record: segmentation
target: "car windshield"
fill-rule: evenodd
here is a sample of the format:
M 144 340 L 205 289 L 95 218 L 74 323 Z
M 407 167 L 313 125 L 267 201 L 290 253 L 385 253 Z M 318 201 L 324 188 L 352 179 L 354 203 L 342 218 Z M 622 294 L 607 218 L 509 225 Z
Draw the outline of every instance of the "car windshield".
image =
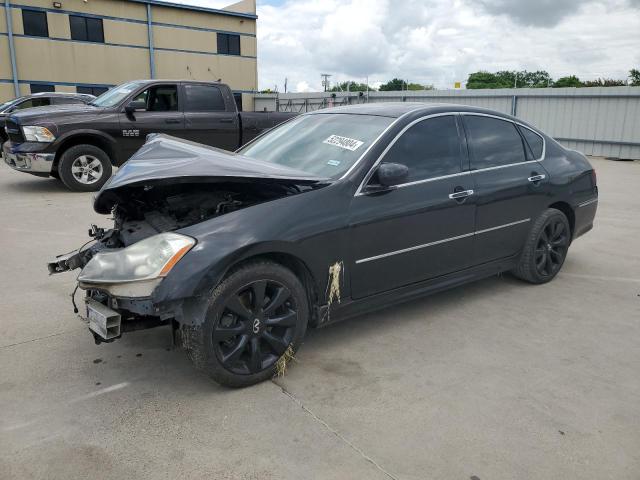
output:
M 300 116 L 272 130 L 254 142 L 239 150 L 238 153 L 256 159 L 285 166 L 326 178 L 337 178 L 346 172 L 394 119 L 389 117 L 368 115 L 324 113 Z
M 116 105 L 125 98 L 132 92 L 142 85 L 142 82 L 129 82 L 113 88 L 104 93 L 88 104 L 100 107 L 112 107 Z

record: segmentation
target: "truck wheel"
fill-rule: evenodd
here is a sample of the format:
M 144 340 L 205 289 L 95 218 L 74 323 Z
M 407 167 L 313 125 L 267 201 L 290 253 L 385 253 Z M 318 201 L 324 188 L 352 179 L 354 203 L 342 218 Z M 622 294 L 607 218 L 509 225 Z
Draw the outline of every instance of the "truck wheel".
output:
M 86 192 L 99 190 L 110 177 L 112 173 L 112 167 L 111 162 L 107 154 L 101 149 L 95 146 L 86 144 L 82 144 L 71 147 L 62 154 L 58 167 L 58 173 L 63 183 L 72 191 L 81 191 Z
M 255 384 L 282 373 L 305 334 L 309 315 L 309 309 L 306 291 L 298 278 L 288 269 L 276 263 L 265 261 L 259 261 L 242 266 L 224 279 L 212 292 L 204 323 L 199 326 L 184 326 L 182 331 L 183 343 L 189 357 L 196 367 L 206 373 L 220 384 L 232 387 L 244 387 Z

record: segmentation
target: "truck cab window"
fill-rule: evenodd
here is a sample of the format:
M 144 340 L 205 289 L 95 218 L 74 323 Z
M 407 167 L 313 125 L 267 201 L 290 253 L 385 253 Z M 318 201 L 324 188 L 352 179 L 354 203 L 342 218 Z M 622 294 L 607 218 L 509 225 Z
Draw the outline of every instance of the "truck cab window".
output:
M 219 88 L 212 85 L 198 84 L 184 85 L 185 99 L 185 112 L 225 111 L 225 103 L 221 92 Z
M 152 111 L 156 112 L 161 111 L 178 111 L 178 102 L 177 85 L 158 85 L 145 90 L 136 96 L 132 101 L 141 101 L 145 102 L 147 111 Z

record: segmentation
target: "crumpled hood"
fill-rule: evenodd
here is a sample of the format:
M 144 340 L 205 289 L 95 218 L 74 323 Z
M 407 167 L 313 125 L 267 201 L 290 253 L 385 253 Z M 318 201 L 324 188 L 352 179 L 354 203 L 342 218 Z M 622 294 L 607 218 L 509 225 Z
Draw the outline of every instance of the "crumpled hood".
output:
M 94 200 L 94 211 L 104 214 L 109 213 L 118 200 L 118 192 L 127 187 L 146 186 L 157 184 L 203 182 L 243 181 L 277 183 L 286 183 L 306 185 L 327 181 L 326 178 L 319 177 L 291 168 L 250 158 L 238 154 L 180 139 L 164 134 L 153 134 L 148 136 L 147 142 L 138 150 L 98 192 Z

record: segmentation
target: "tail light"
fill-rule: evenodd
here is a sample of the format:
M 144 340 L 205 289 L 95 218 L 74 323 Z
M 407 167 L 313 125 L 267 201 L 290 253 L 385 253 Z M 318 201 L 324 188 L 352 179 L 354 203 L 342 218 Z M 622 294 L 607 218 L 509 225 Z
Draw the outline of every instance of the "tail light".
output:
M 594 187 L 597 186 L 597 177 L 595 169 L 592 169 L 592 175 L 593 185 Z

